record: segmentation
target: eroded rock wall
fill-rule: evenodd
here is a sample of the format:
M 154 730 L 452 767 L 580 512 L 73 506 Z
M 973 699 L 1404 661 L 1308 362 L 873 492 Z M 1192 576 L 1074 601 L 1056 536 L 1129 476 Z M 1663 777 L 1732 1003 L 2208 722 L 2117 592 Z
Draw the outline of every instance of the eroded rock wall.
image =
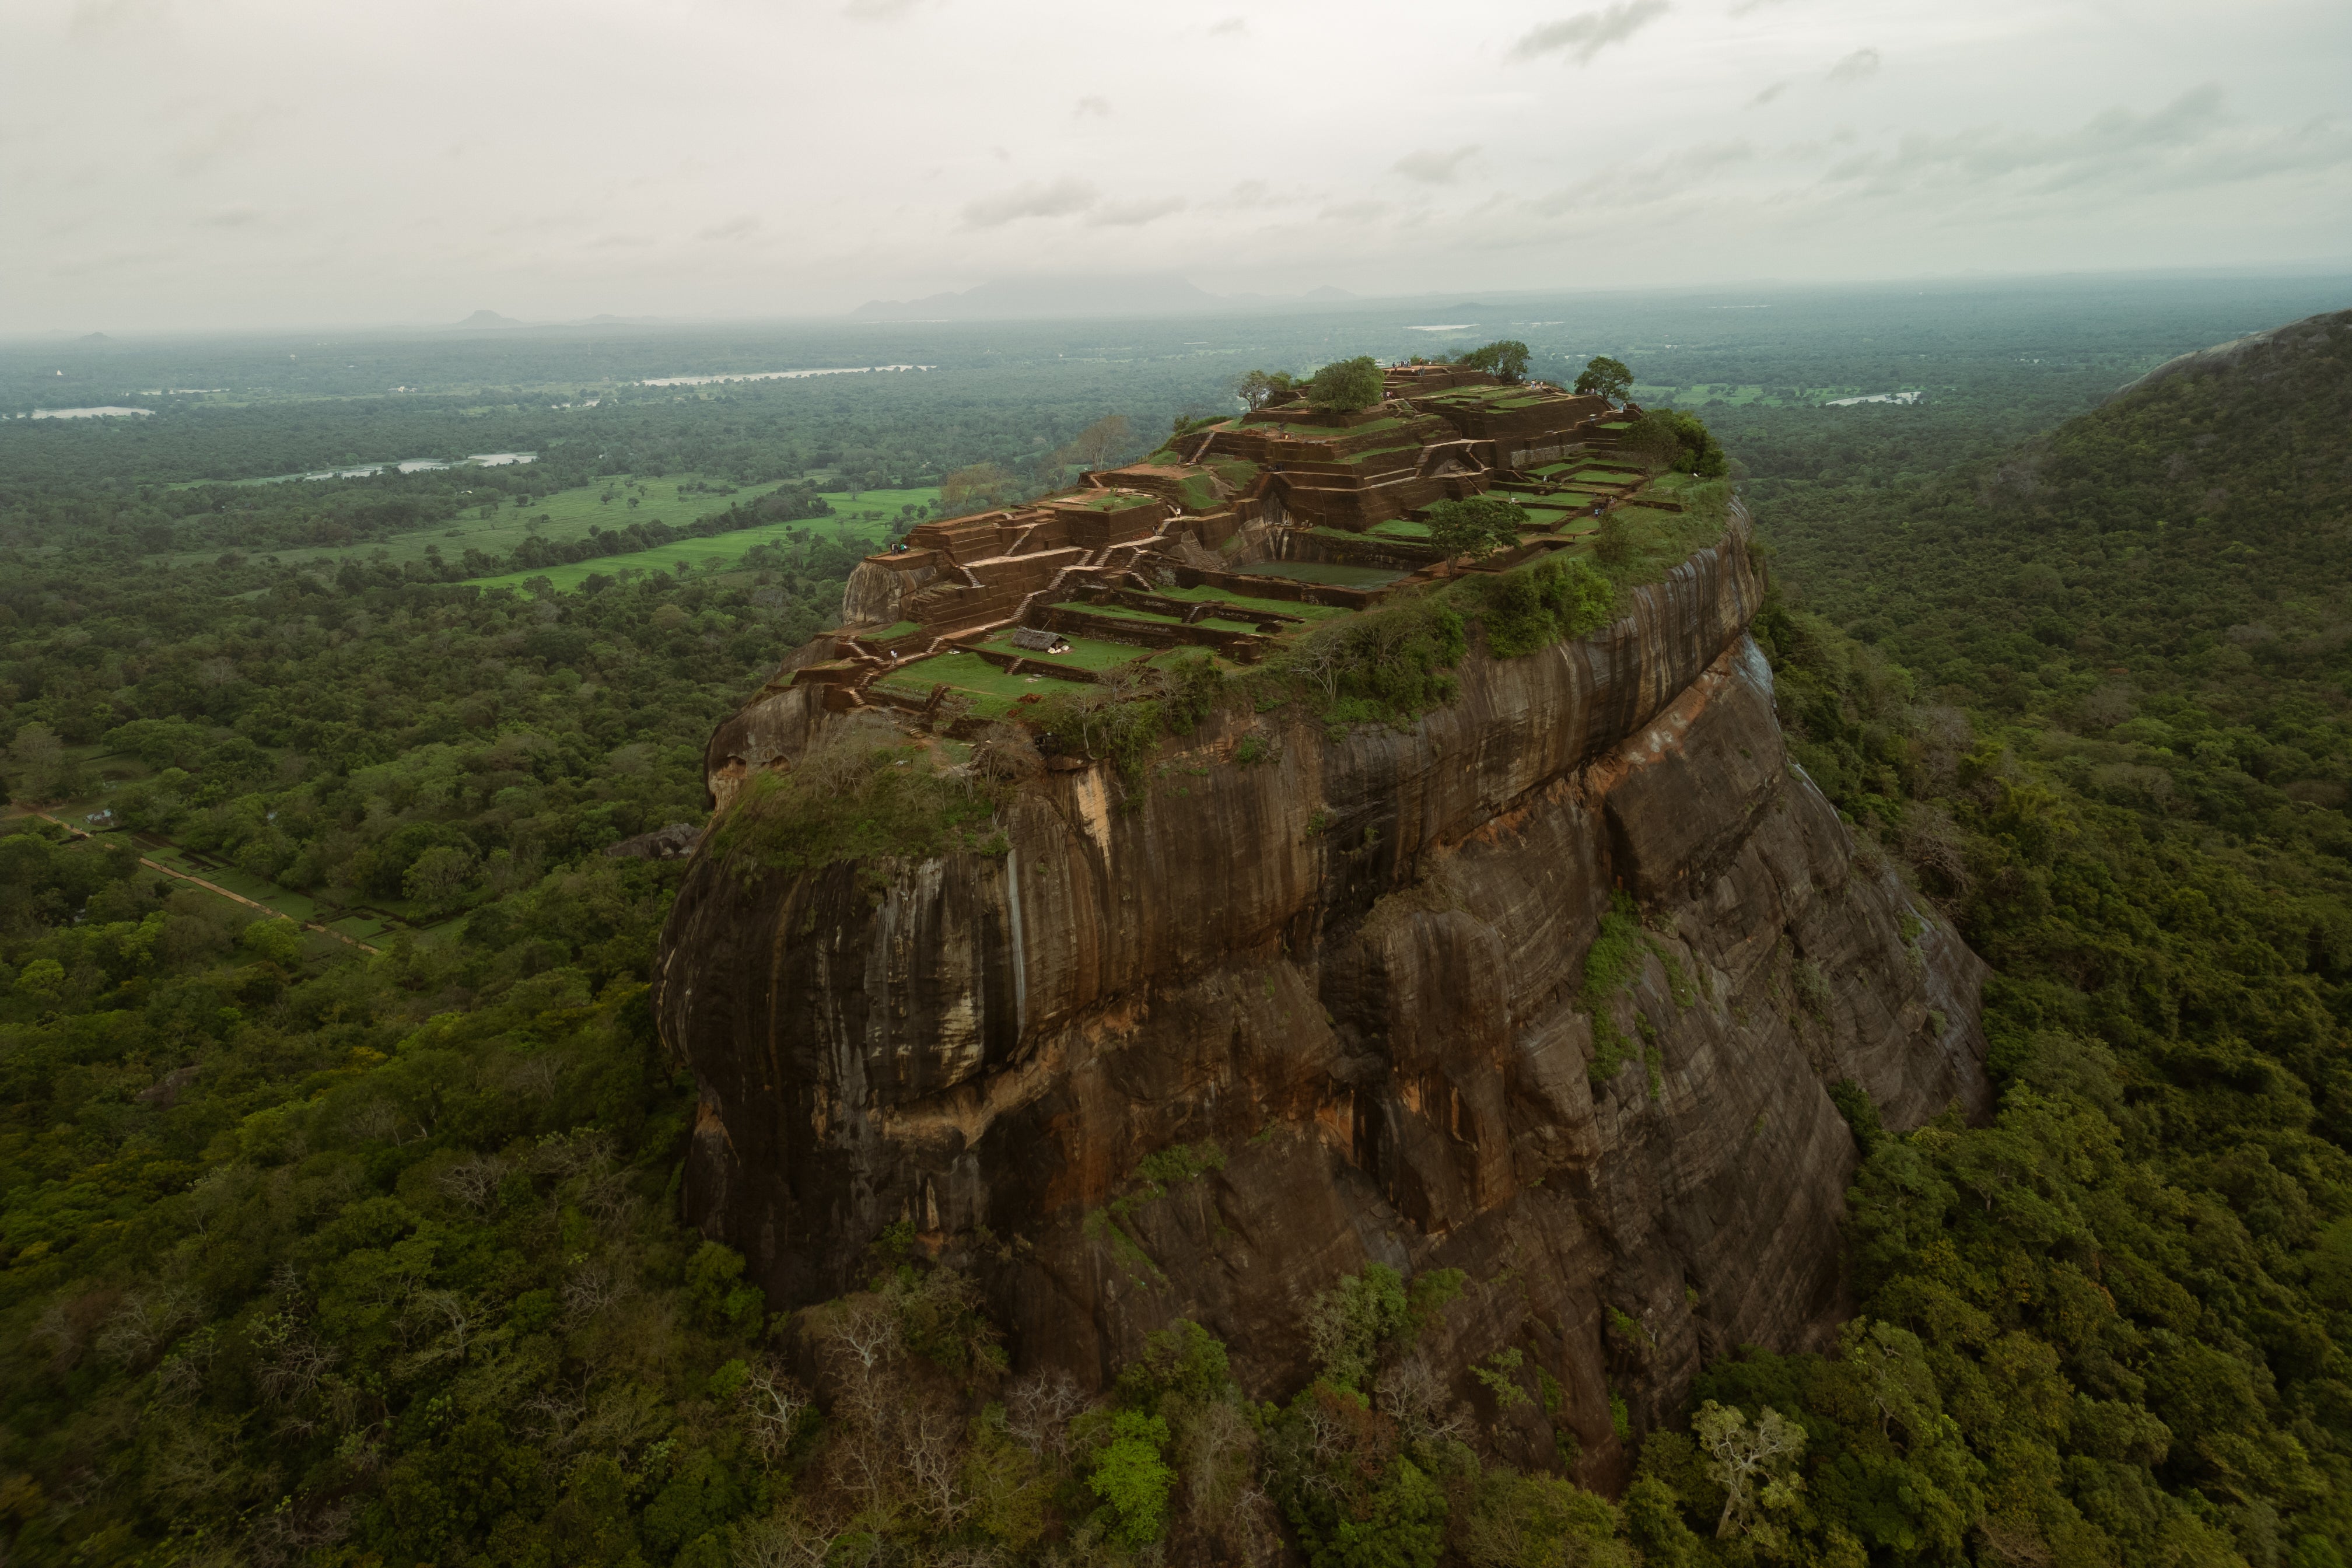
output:
M 1300 715 L 1234 715 L 1158 757 L 1147 797 L 1121 812 L 1100 769 L 1046 775 L 1004 813 L 1009 854 L 761 879 L 704 858 L 691 868 L 665 939 L 656 1002 L 665 1037 L 692 1062 L 704 1096 L 686 1184 L 691 1217 L 741 1252 L 781 1306 L 854 1289 L 877 1234 L 900 1218 L 982 1279 L 1020 1363 L 1059 1363 L 1096 1384 L 1154 1328 L 1190 1317 L 1224 1339 L 1253 1396 L 1284 1395 L 1309 1375 L 1301 1317 L 1309 1296 L 1367 1262 L 1464 1268 L 1472 1280 L 1428 1353 L 1495 1420 L 1467 1363 L 1511 1345 L 1562 1383 L 1589 1482 L 1620 1479 L 1610 1392 L 1645 1426 L 1671 1412 L 1702 1359 L 1742 1344 L 1818 1345 L 1842 1315 L 1837 1226 L 1855 1151 L 1827 1088 L 1857 1079 L 1897 1127 L 1986 1104 L 1975 957 L 1884 868 L 1865 868 L 1831 806 L 1789 760 L 1771 710 L 1769 669 L 1745 633 L 1760 592 L 1741 533 L 1644 591 L 1605 635 L 1516 660 L 1465 659 L 1459 698 L 1403 733 L 1361 727 L 1334 740 Z M 1648 931 L 1638 975 L 1610 1006 L 1634 1058 L 1596 1088 L 1582 964 L 1616 889 L 1638 900 Z M 1147 1155 L 1212 1142 L 1223 1169 L 1152 1187 L 1137 1175 Z M 1501 1430 L 1520 1463 L 1553 1454 L 1544 1411 L 1520 1405 Z M 1254 734 L 1276 760 L 1234 761 Z

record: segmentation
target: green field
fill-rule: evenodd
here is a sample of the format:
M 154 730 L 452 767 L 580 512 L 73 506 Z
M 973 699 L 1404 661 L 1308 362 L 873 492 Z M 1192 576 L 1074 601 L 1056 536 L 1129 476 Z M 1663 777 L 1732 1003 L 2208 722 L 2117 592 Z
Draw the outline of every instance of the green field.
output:
M 352 558 L 369 559 L 383 550 L 395 565 L 424 560 L 427 546 L 437 547 L 443 558 L 457 561 L 468 547 L 499 555 L 509 554 L 535 531 L 551 541 L 566 542 L 587 536 L 593 524 L 614 531 L 635 522 L 656 519 L 676 527 L 765 494 L 784 481 L 768 481 L 721 493 L 688 490 L 686 487 L 713 480 L 710 476 L 689 473 L 642 480 L 621 476 L 532 498 L 525 506 L 496 506 L 488 518 L 469 511 L 436 526 L 408 531 L 362 543 L 293 548 L 270 552 L 280 563 L 292 564 Z M 216 551 L 159 556 L 163 563 L 177 565 L 213 560 Z
M 495 506 L 488 517 L 470 511 L 439 524 L 349 545 L 308 546 L 270 552 L 266 558 L 289 565 L 375 558 L 380 551 L 394 565 L 424 561 L 428 546 L 454 563 L 469 548 L 495 555 L 509 555 L 534 533 L 559 543 L 585 538 L 595 525 L 614 531 L 639 521 L 658 521 L 677 528 L 766 495 L 786 481 L 772 480 L 729 489 L 712 476 L 687 473 L 644 479 L 622 475 L 532 498 L 525 506 Z M 824 493 L 835 516 L 787 525 L 838 530 L 845 521 L 861 538 L 877 539 L 906 505 L 927 506 L 940 494 L 935 488 Z M 594 567 L 583 563 L 547 571 L 561 588 L 573 586 Z M 206 551 L 154 556 L 161 564 L 184 565 L 212 561 L 219 552 Z M 541 574 L 524 573 L 486 581 L 502 584 Z M 655 562 L 614 556 L 618 563 L 651 566 Z M 669 552 L 654 552 L 667 569 Z M 752 541 L 720 553 L 737 554 Z M 714 486 L 706 491 L 690 488 L 704 482 Z M 782 535 L 771 529 L 762 537 Z
M 793 531 L 815 530 L 823 534 L 856 539 L 877 548 L 904 505 L 928 505 L 939 493 L 935 488 L 824 493 L 824 498 L 834 509 L 834 516 L 765 524 L 710 537 L 688 539 L 656 549 L 474 580 L 474 586 L 519 588 L 533 578 L 546 577 L 557 593 L 574 589 L 592 574 L 614 574 L 625 569 L 673 572 L 682 560 L 697 570 L 715 570 L 732 563 L 756 544 L 785 541 Z

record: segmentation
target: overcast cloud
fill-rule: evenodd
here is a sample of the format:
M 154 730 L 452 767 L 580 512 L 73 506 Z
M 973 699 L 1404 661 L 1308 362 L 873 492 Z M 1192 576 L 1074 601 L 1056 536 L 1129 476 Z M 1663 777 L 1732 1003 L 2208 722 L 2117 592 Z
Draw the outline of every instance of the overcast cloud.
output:
M 5 0 L 0 26 L 0 331 L 451 321 L 480 307 L 519 317 L 809 315 L 1026 275 L 1180 272 L 1211 290 L 1286 292 L 1328 283 L 1364 293 L 2352 261 L 2352 8 L 2336 0 L 1744 0 L 1483 1 L 1458 6 L 1281 0 L 1225 12 L 996 0 Z

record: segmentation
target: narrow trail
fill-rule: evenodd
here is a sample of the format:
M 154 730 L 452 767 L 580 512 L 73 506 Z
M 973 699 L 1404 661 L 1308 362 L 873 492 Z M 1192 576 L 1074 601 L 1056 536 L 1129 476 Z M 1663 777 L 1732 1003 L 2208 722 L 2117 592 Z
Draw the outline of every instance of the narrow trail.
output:
M 181 880 L 268 915 L 290 919 L 284 912 L 208 880 L 141 855 L 139 864 L 171 878 Z M 335 931 L 318 921 L 298 921 L 302 930 L 318 932 L 369 954 L 380 953 L 381 949 Z M 78 838 L 93 837 L 89 832 L 47 813 L 35 810 L 25 813 L 60 826 Z

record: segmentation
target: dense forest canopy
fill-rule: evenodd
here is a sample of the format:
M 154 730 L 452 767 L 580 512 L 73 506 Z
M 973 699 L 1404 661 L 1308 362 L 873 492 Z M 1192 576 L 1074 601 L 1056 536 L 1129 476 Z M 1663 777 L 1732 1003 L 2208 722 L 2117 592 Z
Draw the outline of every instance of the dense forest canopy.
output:
M 152 386 L 230 387 L 137 421 L 0 420 L 0 774 L 13 801 L 116 824 L 91 838 L 23 815 L 0 830 L 0 1516 L 12 1561 L 385 1564 L 1268 1560 L 1284 1543 L 1317 1564 L 2163 1563 L 2336 1568 L 2352 1560 L 2352 831 L 2351 325 L 2339 316 L 2102 399 L 2168 355 L 2319 309 L 2324 288 L 2281 283 L 1746 301 L 1622 301 L 1566 327 L 1507 310 L 1229 322 L 293 343 L 19 346 L 0 354 L 0 404 L 134 403 Z M 368 555 L 370 539 L 622 472 L 816 489 L 933 479 L 983 465 L 1021 484 L 1123 415 L 1139 441 L 1230 401 L 1237 371 L 1429 351 L 1404 323 L 1479 320 L 1530 347 L 1530 374 L 1566 380 L 1598 354 L 1623 358 L 1647 406 L 1699 412 L 1774 551 L 1775 598 L 1759 623 L 1797 756 L 1875 855 L 1899 865 L 1989 958 L 1998 1118 L 1893 1135 L 1847 1094 L 1859 1156 L 1848 1241 L 1857 1316 L 1829 1355 L 1745 1354 L 1706 1369 L 1682 1425 L 1643 1434 L 1633 1487 L 1616 1503 L 1476 1450 L 1494 1409 L 1561 1391 L 1498 1357 L 1464 1407 L 1417 1355 L 1420 1327 L 1481 1283 L 1437 1274 L 1299 1281 L 1321 1375 L 1306 1388 L 1242 1391 L 1202 1330 L 1155 1335 L 1099 1404 L 1031 1373 L 956 1277 L 886 1237 L 866 1289 L 787 1323 L 740 1281 L 741 1260 L 677 1225 L 676 1180 L 694 1098 L 649 1028 L 646 975 L 678 863 L 611 849 L 703 812 L 699 753 L 709 729 L 835 615 L 856 550 L 812 521 L 718 572 L 591 578 L 577 593 L 486 592 Z M 381 913 L 373 953 L 157 869 L 193 863 L 208 880 Z M 264 487 L 219 483 L 336 463 L 515 449 L 537 464 Z M 924 372 L 630 390 L 626 379 L 811 364 L 937 363 Z M 1222 1157 L 1213 1145 L 1158 1154 L 1139 1180 L 1178 1193 Z M 296 567 L 266 557 L 327 528 L 349 531 L 347 555 Z M 1823 401 L 1926 386 L 1918 405 Z

